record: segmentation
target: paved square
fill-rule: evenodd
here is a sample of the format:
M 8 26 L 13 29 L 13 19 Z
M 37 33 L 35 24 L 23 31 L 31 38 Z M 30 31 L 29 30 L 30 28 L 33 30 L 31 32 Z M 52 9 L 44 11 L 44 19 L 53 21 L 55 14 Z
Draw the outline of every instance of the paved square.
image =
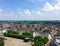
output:
M 28 42 L 26 43 L 22 41 L 24 40 L 14 38 L 6 37 L 4 37 L 8 40 L 4 40 L 5 46 L 30 46 L 32 45 Z

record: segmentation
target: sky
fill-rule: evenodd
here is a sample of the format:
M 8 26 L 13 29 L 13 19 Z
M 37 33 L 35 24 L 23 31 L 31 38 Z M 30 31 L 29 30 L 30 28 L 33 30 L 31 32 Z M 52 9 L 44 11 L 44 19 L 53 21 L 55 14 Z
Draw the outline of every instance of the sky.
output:
M 0 0 L 0 20 L 60 20 L 60 0 Z

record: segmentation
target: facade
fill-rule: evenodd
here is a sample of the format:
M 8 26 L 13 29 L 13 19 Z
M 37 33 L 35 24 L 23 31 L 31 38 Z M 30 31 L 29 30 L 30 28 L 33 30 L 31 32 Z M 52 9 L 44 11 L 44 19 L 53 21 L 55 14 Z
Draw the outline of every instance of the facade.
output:
M 1 28 L 0 30 L 0 38 L 4 36 L 3 34 L 3 30 Z

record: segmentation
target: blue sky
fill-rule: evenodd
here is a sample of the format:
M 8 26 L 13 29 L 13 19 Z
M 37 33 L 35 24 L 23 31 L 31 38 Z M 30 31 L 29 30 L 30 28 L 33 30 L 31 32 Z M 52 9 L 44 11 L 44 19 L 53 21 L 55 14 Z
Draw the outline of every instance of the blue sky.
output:
M 60 20 L 60 0 L 0 0 L 0 20 Z

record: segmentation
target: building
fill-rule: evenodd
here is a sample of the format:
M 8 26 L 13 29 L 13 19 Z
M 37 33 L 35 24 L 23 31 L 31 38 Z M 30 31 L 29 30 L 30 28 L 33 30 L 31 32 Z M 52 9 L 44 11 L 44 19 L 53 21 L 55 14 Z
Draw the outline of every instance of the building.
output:
M 0 38 L 4 36 L 3 34 L 3 30 L 1 28 L 0 30 Z

